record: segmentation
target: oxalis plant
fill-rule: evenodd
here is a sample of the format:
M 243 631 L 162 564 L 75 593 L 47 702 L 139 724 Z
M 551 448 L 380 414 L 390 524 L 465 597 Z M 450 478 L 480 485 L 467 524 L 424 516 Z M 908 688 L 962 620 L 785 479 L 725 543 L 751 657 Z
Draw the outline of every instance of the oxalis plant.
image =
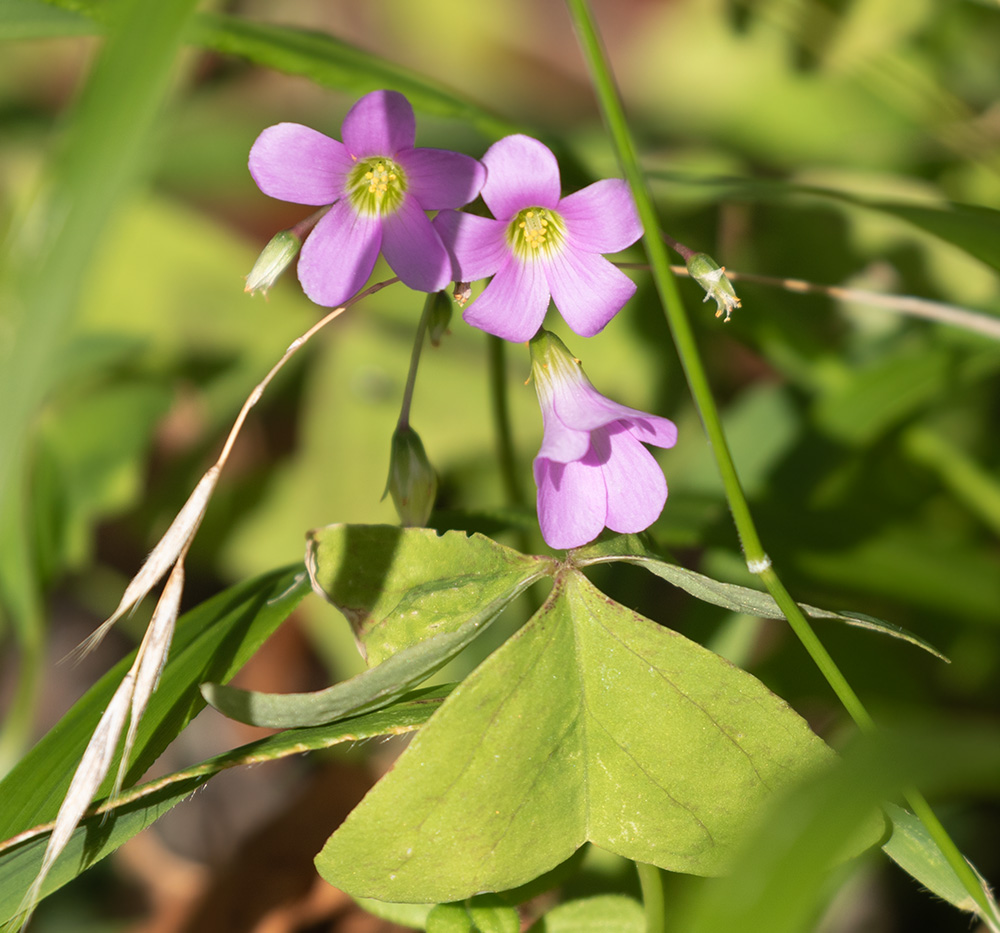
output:
M 814 927 L 839 878 L 880 849 L 935 896 L 972 915 L 984 929 L 1000 930 L 1000 917 L 988 885 L 957 847 L 921 793 L 957 781 L 987 787 L 1000 770 L 996 732 L 879 728 L 815 632 L 848 625 L 945 658 L 919 635 L 869 615 L 800 604 L 786 590 L 757 533 L 674 275 L 685 274 L 702 286 L 719 329 L 742 309 L 730 274 L 713 258 L 664 232 L 590 10 L 583 0 L 566 2 L 621 173 L 568 190 L 554 149 L 528 133 L 482 118 L 492 144 L 478 153 L 419 147 L 414 107 L 400 90 L 379 88 L 360 95 L 343 121 L 339 138 L 290 121 L 263 129 L 249 152 L 249 171 L 263 195 L 315 209 L 298 224 L 274 236 L 247 277 L 246 291 L 266 293 L 294 262 L 304 295 L 327 312 L 280 356 L 241 408 L 222 448 L 82 654 L 161 586 L 139 647 L 101 679 L 0 782 L 0 919 L 10 931 L 26 925 L 41 900 L 109 854 L 224 770 L 382 736 L 413 734 L 403 753 L 315 855 L 317 873 L 380 917 L 427 931 L 625 931 L 806 930 Z M 383 289 L 424 293 L 385 483 L 401 524 L 333 524 L 307 531 L 304 563 L 247 580 L 180 614 L 190 551 L 247 418 L 278 372 L 322 329 L 335 341 L 337 323 Z M 444 341 L 449 328 L 472 327 L 488 335 L 499 473 L 508 508 L 487 512 L 495 538 L 435 512 L 439 479 L 410 415 L 424 346 Z M 834 750 L 784 700 L 740 666 L 601 590 L 613 565 L 636 567 L 689 599 L 745 616 L 784 620 L 855 724 Z M 667 321 L 657 340 L 672 341 L 704 433 L 606 395 L 586 376 L 585 361 L 600 358 L 604 328 L 629 309 L 638 284 L 652 287 Z M 271 694 L 236 688 L 227 682 L 310 592 L 333 605 L 351 627 L 366 670 L 315 693 Z M 719 472 L 752 588 L 690 569 L 661 550 L 646 531 L 671 517 L 666 478 L 675 448 L 707 444 Z M 231 719 L 277 731 L 262 739 L 143 783 L 146 770 L 207 703 Z M 528 509 L 503 376 L 508 355 L 519 354 L 541 414 L 542 440 L 532 464 L 536 509 Z M 21 308 L 68 306 L 73 276 L 47 280 L 37 269 L 86 233 L 71 210 L 7 296 Z M 330 51 L 291 32 L 260 44 L 248 24 L 205 16 L 195 22 L 201 42 L 250 56 L 296 47 L 304 62 Z M 108 46 L 92 81 L 96 100 L 134 36 L 152 27 L 138 2 L 112 17 L 102 5 L 72 4 L 73 14 L 110 31 Z M 635 863 L 640 896 L 582 892 L 587 852 L 599 849 Z M 163 4 L 149 53 L 168 62 L 191 24 L 190 3 Z M 455 684 L 435 678 L 503 615 L 508 636 Z M 995 319 L 908 298 L 896 308 L 996 337 Z M 11 404 L 12 423 L 24 425 L 44 389 L 27 369 Z M 712 878 L 671 902 L 665 872 Z M 163 89 L 152 76 L 134 102 L 136 120 Z M 135 170 L 128 150 L 109 155 L 112 176 Z M 79 120 L 93 132 L 103 117 L 83 99 Z M 4 452 L 4 481 L 18 474 L 21 449 Z M 641 243 L 643 263 L 608 259 Z M 381 255 L 393 276 L 371 282 Z M 16 498 L 4 504 L 11 522 L 22 521 Z

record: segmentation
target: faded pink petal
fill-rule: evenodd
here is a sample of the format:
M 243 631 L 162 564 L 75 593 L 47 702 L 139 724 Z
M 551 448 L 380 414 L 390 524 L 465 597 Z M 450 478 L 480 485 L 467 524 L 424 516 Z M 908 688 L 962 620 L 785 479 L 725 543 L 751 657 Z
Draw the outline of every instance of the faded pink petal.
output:
M 407 194 L 396 212 L 382 216 L 382 248 L 386 261 L 396 274 L 407 286 L 421 291 L 434 292 L 443 289 L 451 280 L 452 270 L 451 259 L 438 234 L 416 200 Z
M 661 469 L 652 454 L 622 425 L 595 431 L 592 436 L 594 456 L 603 462 L 602 468 L 607 494 L 607 513 L 604 523 L 611 530 L 621 533 L 635 533 L 648 528 L 660 515 L 667 499 L 667 485 Z
M 555 252 L 545 260 L 548 284 L 556 306 L 572 330 L 581 336 L 590 337 L 601 331 L 636 291 L 636 285 L 602 255 L 574 250 L 567 244 L 566 248 Z
M 336 307 L 358 292 L 368 279 L 374 267 L 382 243 L 382 226 L 379 217 L 358 215 L 350 203 L 345 200 L 339 202 L 322 218 L 303 244 L 298 264 L 299 279 L 308 297 L 317 304 L 328 307 Z
M 454 263 L 453 278 L 457 281 L 474 281 L 492 275 L 509 259 L 510 253 L 505 237 L 505 222 L 469 214 L 448 210 L 440 213 L 434 218 L 433 225 L 440 235 L 443 243 L 452 255 Z
M 543 322 L 549 301 L 549 293 L 540 262 L 521 262 L 511 255 L 507 262 L 496 274 L 484 291 L 463 314 L 463 319 L 473 326 L 512 342 L 523 342 L 533 337 Z
M 465 155 L 447 150 L 418 148 L 399 152 L 396 157 L 405 172 L 407 184 L 407 194 L 412 196 L 424 210 L 438 210 L 463 206 L 476 198 L 484 182 L 486 174 L 484 166 L 477 160 Z
M 416 134 L 414 113 L 407 99 L 396 91 L 380 90 L 365 95 L 349 111 L 342 124 L 342 136 L 344 143 L 351 155 L 358 159 L 374 156 L 392 157 L 401 150 L 413 148 Z
M 534 461 L 533 472 L 538 489 L 537 504 L 538 519 L 543 537 L 550 547 L 560 549 L 578 547 L 592 540 L 600 533 L 604 526 L 607 493 L 601 468 L 578 461 L 562 464 L 538 456 Z
M 259 188 L 268 196 L 293 203 L 316 206 L 333 203 L 343 195 L 346 175 L 354 163 L 343 144 L 307 127 L 292 123 L 282 123 L 267 128 L 258 137 L 251 149 L 249 157 L 249 170 Z
M 493 215 L 500 220 L 508 221 L 520 210 L 530 207 L 557 208 L 561 191 L 559 168 L 554 155 L 544 144 L 530 137 L 518 134 L 506 137 L 493 144 L 481 159 L 487 170 L 487 177 L 482 189 L 482 196 Z
M 613 253 L 621 251 L 635 242 L 642 236 L 643 230 L 627 183 L 620 179 L 604 179 L 562 199 L 557 209 L 566 224 L 568 244 L 571 248 L 594 253 Z

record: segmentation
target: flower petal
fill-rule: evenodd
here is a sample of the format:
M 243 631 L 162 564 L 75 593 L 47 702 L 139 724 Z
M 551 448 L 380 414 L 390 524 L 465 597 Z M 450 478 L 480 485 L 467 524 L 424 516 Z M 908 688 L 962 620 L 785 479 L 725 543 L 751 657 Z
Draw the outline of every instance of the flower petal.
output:
M 677 438 L 677 426 L 668 419 L 631 409 L 632 413 L 625 420 L 632 436 L 643 443 L 650 444 L 663 448 L 669 448 L 675 445 Z
M 599 254 L 576 251 L 567 244 L 563 249 L 554 252 L 545 260 L 548 284 L 557 308 L 571 329 L 580 336 L 589 337 L 601 331 L 636 291 L 636 286 L 628 277 Z
M 594 253 L 614 253 L 626 248 L 641 237 L 643 230 L 627 183 L 620 179 L 606 179 L 597 182 L 561 200 L 557 210 L 566 224 L 568 244 L 572 247 Z
M 496 273 L 511 254 L 504 235 L 505 222 L 445 209 L 435 217 L 433 224 L 454 262 L 453 277 L 456 281 L 472 282 Z
M 392 269 L 407 286 L 420 291 L 433 292 L 441 290 L 451 281 L 452 273 L 451 259 L 438 234 L 416 200 L 407 194 L 396 211 L 382 216 L 382 248 L 385 258 Z
M 659 517 L 667 499 L 667 486 L 660 466 L 646 448 L 622 426 L 600 429 L 592 433 L 593 453 L 583 462 L 588 463 L 592 458 L 603 461 L 602 469 L 607 492 L 607 505 L 605 523 L 611 530 L 621 533 L 635 533 L 646 529 Z
M 397 159 L 406 174 L 407 193 L 412 195 L 424 210 L 436 210 L 462 207 L 477 197 L 485 180 L 486 168 L 477 160 L 463 154 L 442 149 L 418 148 L 400 152 Z
M 578 461 L 564 464 L 554 462 L 542 457 L 536 457 L 533 467 L 537 488 L 537 514 L 543 538 L 550 547 L 558 549 L 582 546 L 600 534 L 605 524 L 607 493 L 601 468 Z
M 558 205 L 561 188 L 559 169 L 555 156 L 544 144 L 530 137 L 518 134 L 500 139 L 488 149 L 482 160 L 488 170 L 482 193 L 484 200 L 495 218 L 508 221 L 520 210 L 527 207 L 542 207 L 555 209 Z
M 305 292 L 311 300 L 323 306 L 334 307 L 356 294 L 369 278 L 381 247 L 382 235 L 382 222 L 378 216 L 359 215 L 348 201 L 342 199 L 318 223 L 303 245 L 298 264 L 298 276 Z
M 393 156 L 402 149 L 412 148 L 415 141 L 415 119 L 412 107 L 404 95 L 394 91 L 380 90 L 364 95 L 350 110 L 342 123 L 342 138 L 350 154 L 356 158 L 363 158 L 371 156 Z
M 666 448 L 674 446 L 677 436 L 676 425 L 668 419 L 625 406 L 602 395 L 584 378 L 576 380 L 552 380 L 553 399 L 552 406 L 558 418 L 567 428 L 589 432 L 617 421 L 623 421 L 633 435 L 643 442 Z
M 522 262 L 510 256 L 483 292 L 462 315 L 466 322 L 487 332 L 513 342 L 524 342 L 534 336 L 544 319 L 549 301 L 549 294 L 541 264 L 532 261 Z
M 317 206 L 333 203 L 343 195 L 346 176 L 353 163 L 343 144 L 303 125 L 292 123 L 283 123 L 266 128 L 258 137 L 251 148 L 249 158 L 249 170 L 259 188 L 268 196 L 293 203 Z
M 590 447 L 590 430 L 580 430 L 564 422 L 555 408 L 545 404 L 539 396 L 543 419 L 543 437 L 538 456 L 558 462 L 565 463 L 584 458 Z

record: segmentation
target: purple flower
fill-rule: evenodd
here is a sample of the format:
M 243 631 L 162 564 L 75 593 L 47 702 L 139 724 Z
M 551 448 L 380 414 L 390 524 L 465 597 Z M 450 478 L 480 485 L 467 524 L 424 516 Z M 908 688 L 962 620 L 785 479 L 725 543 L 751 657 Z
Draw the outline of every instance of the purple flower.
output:
M 300 124 L 283 123 L 265 129 L 256 140 L 249 155 L 249 170 L 261 190 L 271 197 L 306 205 L 333 205 L 305 241 L 298 264 L 298 276 L 308 297 L 322 306 L 337 306 L 358 292 L 370 276 L 380 250 L 397 276 L 409 287 L 430 293 L 444 288 L 452 276 L 450 257 L 424 211 L 461 207 L 476 197 L 486 176 L 482 165 L 471 157 L 446 150 L 414 148 L 415 120 L 412 108 L 403 94 L 385 90 L 368 93 L 351 108 L 342 125 L 343 144 Z
M 455 280 L 470 281 L 495 276 L 480 297 L 462 314 L 467 323 L 515 343 L 529 340 L 541 326 L 551 297 L 567 323 L 579 335 L 589 337 L 599 332 L 635 292 L 635 284 L 600 254 L 620 251 L 636 241 L 643 232 L 627 184 L 619 179 L 602 180 L 562 199 L 558 164 L 552 152 L 537 139 L 515 134 L 493 144 L 482 158 L 488 173 L 481 194 L 496 219 L 444 211 L 433 222 L 455 259 Z
M 667 498 L 667 486 L 660 466 L 642 443 L 668 448 L 676 444 L 677 428 L 670 420 L 630 408 L 607 399 L 595 390 L 576 361 L 558 338 L 543 330 L 531 342 L 532 374 L 543 417 L 543 442 L 533 465 L 537 491 L 537 512 L 543 538 L 553 549 L 580 547 L 593 539 L 606 527 L 621 533 L 639 532 L 650 526 L 660 514 Z

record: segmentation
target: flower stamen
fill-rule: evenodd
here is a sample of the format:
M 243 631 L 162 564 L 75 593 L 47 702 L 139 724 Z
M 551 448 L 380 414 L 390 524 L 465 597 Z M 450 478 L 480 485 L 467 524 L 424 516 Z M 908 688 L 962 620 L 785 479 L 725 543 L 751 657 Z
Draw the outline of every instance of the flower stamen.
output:
M 508 239 L 513 249 L 523 257 L 535 256 L 540 251 L 547 254 L 554 248 L 561 246 L 563 238 L 563 226 L 561 220 L 556 213 L 545 208 L 533 207 L 522 210 L 514 217 L 508 229 Z
M 373 214 L 384 214 L 393 212 L 399 207 L 406 189 L 405 175 L 396 163 L 386 158 L 370 158 L 361 160 L 349 174 L 347 188 L 352 202 L 360 213 Z

